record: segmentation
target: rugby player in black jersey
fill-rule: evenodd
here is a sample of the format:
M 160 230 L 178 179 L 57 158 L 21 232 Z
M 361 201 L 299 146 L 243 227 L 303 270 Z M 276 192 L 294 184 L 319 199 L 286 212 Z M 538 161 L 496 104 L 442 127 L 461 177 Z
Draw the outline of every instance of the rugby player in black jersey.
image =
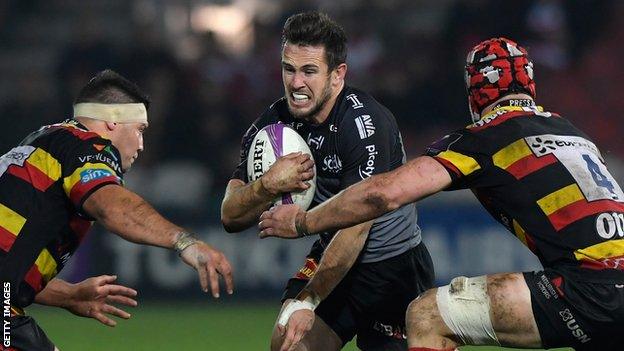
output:
M 77 284 L 71 284 L 55 277 L 78 247 L 94 221 L 99 221 L 104 227 L 129 241 L 177 250 L 182 260 L 197 270 L 202 288 L 206 291 L 211 288 L 213 296 L 218 297 L 219 291 L 218 273 L 224 276 L 228 292 L 232 292 L 231 268 L 223 254 L 162 217 L 139 196 L 123 187 L 122 178 L 143 149 L 143 133 L 148 126 L 147 116 L 148 98 L 133 84 L 113 71 L 103 71 L 97 75 L 81 90 L 74 106 L 74 118 L 61 123 L 45 126 L 29 135 L 18 145 L 0 157 L 0 279 L 3 291 L 3 323 L 5 334 L 0 350 L 55 350 L 54 346 L 34 320 L 25 314 L 23 309 L 33 303 L 62 307 L 77 315 L 96 319 L 111 327 L 117 323 L 106 315 L 129 319 L 130 315 L 113 304 L 136 305 L 134 289 L 114 284 L 116 276 L 102 276 L 88 279 Z
M 238 231 L 255 224 L 263 211 L 269 208 L 279 193 L 307 189 L 306 181 L 313 176 L 313 162 L 306 156 L 294 154 L 283 156 L 258 180 L 249 183 L 246 168 L 249 147 L 256 133 L 266 125 L 280 122 L 292 126 L 308 143 L 316 163 L 317 187 L 313 205 L 321 203 L 341 190 L 374 174 L 394 169 L 402 165 L 405 159 L 401 137 L 394 117 L 388 110 L 366 93 L 346 85 L 346 39 L 343 30 L 324 14 L 313 12 L 294 15 L 286 21 L 283 34 L 281 64 L 285 96 L 274 103 L 252 125 L 243 138 L 241 149 L 241 161 L 228 185 L 222 208 L 222 221 L 227 231 Z M 408 204 L 390 213 L 337 232 L 314 232 L 321 235 L 313 246 L 304 266 L 288 283 L 283 298 L 283 305 L 272 337 L 271 350 L 338 350 L 357 334 L 357 345 L 364 350 L 405 350 L 407 346 L 404 334 L 404 311 L 410 301 L 433 284 L 433 269 L 431 259 L 421 239 L 414 204 Z M 296 346 L 293 341 L 303 338 Z
M 478 44 L 467 56 L 466 79 L 473 124 L 449 134 L 429 147 L 425 156 L 414 159 L 393 171 L 372 177 L 348 188 L 332 199 L 306 213 L 294 205 L 281 206 L 261 215 L 261 236 L 294 237 L 316 231 L 337 229 L 357 224 L 440 191 L 470 188 L 489 213 L 510 231 L 539 258 L 545 270 L 539 272 L 503 273 L 472 278 L 458 277 L 446 286 L 430 290 L 411 304 L 406 313 L 409 350 L 451 350 L 462 345 L 498 345 L 527 348 L 549 348 L 570 346 L 578 350 L 620 350 L 624 341 L 622 330 L 624 323 L 624 193 L 607 168 L 600 152 L 590 138 L 562 117 L 535 105 L 535 89 L 532 64 L 525 49 L 505 38 L 494 38 Z M 497 252 L 474 252 L 493 255 Z

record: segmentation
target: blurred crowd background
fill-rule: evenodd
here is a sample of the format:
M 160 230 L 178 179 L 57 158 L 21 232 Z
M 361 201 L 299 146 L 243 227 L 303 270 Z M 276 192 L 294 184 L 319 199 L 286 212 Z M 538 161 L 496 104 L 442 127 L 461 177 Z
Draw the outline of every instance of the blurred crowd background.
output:
M 466 52 L 479 41 L 495 36 L 506 36 L 527 47 L 535 63 L 538 103 L 571 119 L 597 142 L 620 184 L 624 184 L 623 99 L 624 63 L 624 2 L 612 0 L 575 1 L 551 0 L 502 1 L 498 0 L 327 0 L 305 1 L 281 0 L 107 0 L 2 0 L 0 6 L 0 154 L 6 152 L 31 131 L 41 126 L 71 117 L 72 99 L 93 74 L 109 67 L 137 82 L 152 98 L 144 152 L 127 175 L 127 186 L 141 194 L 172 217 L 185 219 L 189 223 L 210 222 L 218 229 L 219 208 L 225 187 L 238 160 L 240 138 L 254 119 L 283 94 L 280 67 L 281 29 L 286 18 L 297 12 L 315 9 L 325 11 L 344 27 L 349 39 L 347 83 L 369 92 L 396 115 L 410 157 L 420 154 L 426 145 L 450 131 L 467 125 L 469 118 L 462 71 Z

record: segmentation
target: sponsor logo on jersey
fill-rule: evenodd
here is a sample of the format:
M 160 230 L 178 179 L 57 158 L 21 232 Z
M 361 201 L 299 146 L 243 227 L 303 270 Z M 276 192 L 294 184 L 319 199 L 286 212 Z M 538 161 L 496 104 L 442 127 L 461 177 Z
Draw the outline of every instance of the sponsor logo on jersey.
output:
M 62 265 L 65 265 L 66 263 L 72 255 L 70 252 L 68 252 L 61 256 L 60 259 Z
M 358 171 L 361 178 L 364 179 L 372 176 L 375 169 L 375 162 L 376 156 L 378 152 L 375 145 L 368 145 L 365 147 L 368 153 L 368 158 L 365 165 L 363 170 L 361 165 L 359 166 Z
M 29 156 L 30 154 L 25 152 L 15 151 L 12 150 L 5 154 L 3 158 L 10 160 L 16 161 L 18 162 L 26 160 Z
M 613 239 L 616 235 L 620 238 L 624 238 L 624 214 L 615 212 L 606 212 L 602 213 L 596 217 L 596 230 L 599 236 L 605 239 Z
M 114 160 L 110 158 L 103 154 L 99 153 L 100 154 L 96 154 L 84 156 L 79 156 L 78 158 L 81 163 L 93 162 L 95 161 L 108 164 L 109 165 L 117 172 L 121 172 L 121 169 L 119 163 L 116 159 Z
M 111 155 L 112 158 L 116 161 L 118 161 L 118 159 L 114 152 L 112 150 L 110 146 L 105 146 L 107 147 L 103 150 L 106 152 Z
M 262 157 L 265 146 L 265 142 L 261 140 L 257 140 L 255 146 L 254 144 L 253 159 L 253 176 L 252 180 L 255 180 L 262 176 Z
M 401 326 L 394 326 L 385 324 L 378 321 L 375 321 L 373 328 L 375 330 L 386 336 L 388 336 L 397 339 L 403 339 L 403 340 L 407 339 L 406 332 L 405 328 Z
M 20 146 L 14 148 L 5 154 L 0 157 L 0 176 L 6 172 L 9 166 L 13 165 L 22 166 L 26 160 L 36 149 L 35 147 L 31 146 Z
M 364 106 L 359 100 L 356 94 L 350 94 L 346 96 L 346 99 L 351 101 L 352 105 L 351 107 L 354 109 L 356 109 L 363 108 Z
M 308 136 L 307 141 L 307 143 L 310 147 L 315 149 L 319 151 L 322 146 L 323 142 L 325 138 L 321 135 L 320 135 L 316 137 L 312 137 L 312 136 L 311 132 Z
M 591 339 L 580 327 L 578 323 L 573 315 L 570 310 L 567 308 L 559 312 L 559 314 L 564 322 L 565 322 L 567 327 L 571 332 L 574 337 L 581 343 L 588 343 Z
M 80 179 L 82 184 L 86 183 L 99 179 L 112 176 L 111 172 L 107 170 L 101 169 L 88 169 L 86 170 L 85 170 L 80 173 Z
M 557 150 L 566 148 L 589 152 L 597 155 L 601 155 L 598 149 L 592 142 L 577 136 L 563 136 L 546 134 L 544 135 L 533 136 L 525 138 L 526 141 L 535 155 L 539 157 L 553 152 Z
M 496 118 L 509 112 L 508 110 L 503 109 L 499 109 L 492 112 L 494 113 L 489 114 L 483 118 L 469 126 L 466 128 L 478 128 L 490 123 L 496 119 Z
M 342 169 L 342 165 L 341 161 L 338 156 L 334 154 L 335 155 L 329 155 L 324 158 L 322 168 L 323 171 L 327 171 L 331 173 L 339 173 Z
M 538 288 L 547 300 L 548 299 L 558 299 L 559 295 L 556 291 L 552 284 L 548 279 L 546 276 L 542 275 L 539 280 L 536 284 Z
M 370 115 L 361 115 L 355 119 L 355 121 L 358 131 L 359 135 L 361 139 L 365 139 L 375 134 L 375 128 L 372 122 Z

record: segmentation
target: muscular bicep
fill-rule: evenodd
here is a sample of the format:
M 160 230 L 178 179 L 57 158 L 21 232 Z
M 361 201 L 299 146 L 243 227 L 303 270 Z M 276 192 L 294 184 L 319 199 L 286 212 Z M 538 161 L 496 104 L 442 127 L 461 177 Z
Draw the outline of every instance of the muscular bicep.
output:
M 137 195 L 121 186 L 109 184 L 98 189 L 87 197 L 83 204 L 83 209 L 87 214 L 100 221 L 104 220 L 105 221 L 112 217 L 114 217 L 113 212 L 121 209 L 133 203 L 143 202 L 143 200 Z
M 413 202 L 443 190 L 449 186 L 452 181 L 448 172 L 441 164 L 431 157 L 427 156 L 422 156 L 409 161 L 404 165 L 394 170 L 375 177 L 370 180 L 374 183 L 373 190 L 372 198 L 376 195 L 386 198 L 396 207 Z
M 120 186 L 110 184 L 101 187 L 92 193 L 85 201 L 83 207 L 86 212 L 101 223 L 105 228 L 127 240 L 137 243 L 172 248 L 176 235 L 184 230 L 180 227 L 170 222 L 163 217 L 150 205 L 138 195 Z

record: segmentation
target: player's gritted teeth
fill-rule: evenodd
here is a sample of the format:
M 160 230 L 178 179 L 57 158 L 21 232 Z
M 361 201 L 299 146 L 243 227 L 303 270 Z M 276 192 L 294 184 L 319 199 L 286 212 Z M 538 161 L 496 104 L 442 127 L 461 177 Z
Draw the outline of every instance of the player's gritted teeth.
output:
M 309 95 L 301 93 L 293 92 L 291 95 L 291 102 L 295 105 L 302 106 L 306 104 L 311 100 L 309 96 Z

